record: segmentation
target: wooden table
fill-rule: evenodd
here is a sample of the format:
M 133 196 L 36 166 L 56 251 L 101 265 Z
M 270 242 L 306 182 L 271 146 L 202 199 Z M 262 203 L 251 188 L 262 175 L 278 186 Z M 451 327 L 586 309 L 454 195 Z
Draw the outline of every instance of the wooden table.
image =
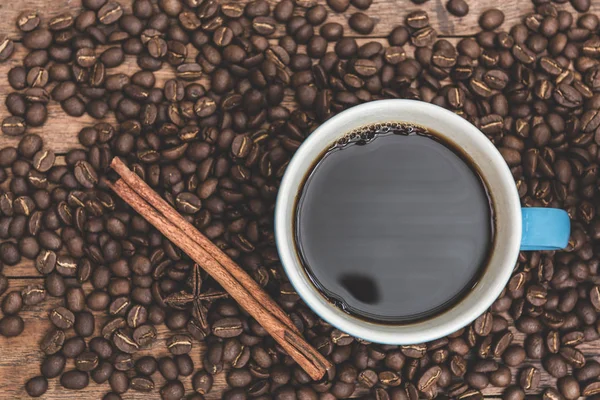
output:
M 431 0 L 419 7 L 408 0 L 375 0 L 368 13 L 377 20 L 376 29 L 367 37 L 359 37 L 359 43 L 375 40 L 387 43 L 386 37 L 393 27 L 403 23 L 405 16 L 416 9 L 422 9 L 428 12 L 431 24 L 441 36 L 455 42 L 478 31 L 478 18 L 484 10 L 494 7 L 500 8 L 505 13 L 506 19 L 501 29 L 508 30 L 533 8 L 528 0 L 467 0 L 471 10 L 467 17 L 459 18 L 450 15 L 445 8 L 446 0 Z M 51 298 L 38 306 L 25 308 L 21 315 L 25 321 L 25 331 L 20 337 L 8 339 L 0 336 L 0 399 L 13 399 L 28 398 L 22 386 L 30 378 L 39 374 L 39 364 L 42 357 L 38 344 L 50 324 L 47 318 L 48 311 L 58 305 L 62 300 Z M 25 9 L 37 9 L 46 23 L 50 17 L 66 12 L 75 13 L 81 8 L 81 0 L 26 0 L 16 1 L 0 0 L 0 33 L 7 34 L 17 41 L 15 53 L 10 60 L 0 65 L 0 121 L 9 114 L 3 105 L 6 95 L 12 91 L 7 81 L 7 73 L 14 65 L 20 65 L 23 55 L 28 54 L 19 42 L 21 35 L 15 24 L 16 17 Z M 39 133 L 46 145 L 60 155 L 72 148 L 79 147 L 77 134 L 82 127 L 93 124 L 94 120 L 88 116 L 77 118 L 69 117 L 54 103 L 49 106 L 49 120 L 43 127 L 28 129 L 29 133 Z M 69 392 L 64 390 L 56 379 L 52 379 L 44 399 L 62 399 L 70 397 L 82 399 L 99 399 L 110 390 L 108 384 L 98 385 L 92 381 L 89 387 L 81 392 Z M 20 289 L 31 284 L 44 283 L 31 261 L 25 261 L 16 266 L 4 268 L 10 279 L 10 290 Z M 154 343 L 153 348 L 146 351 L 156 356 L 167 354 L 164 342 L 167 330 L 163 326 L 159 331 L 159 340 Z M 216 377 L 212 392 L 205 397 L 208 399 L 220 399 L 226 384 L 222 373 Z M 329 12 L 329 19 L 344 24 L 346 33 L 351 33 L 346 20 L 356 10 L 352 7 L 342 14 Z M 124 64 L 110 71 L 112 73 L 123 72 L 132 75 L 138 68 L 134 58 L 128 56 Z M 589 358 L 600 358 L 600 343 L 588 343 L 578 347 Z M 123 395 L 124 399 L 145 399 L 160 398 L 156 389 L 151 395 L 130 391 Z M 196 366 L 200 367 L 204 345 L 195 341 L 192 356 Z M 173 76 L 170 66 L 156 72 L 158 86 Z M 18 143 L 18 138 L 8 137 L 0 134 L 0 148 Z M 502 390 L 490 387 L 483 392 L 489 399 L 498 398 Z M 544 372 L 541 387 L 555 386 L 555 379 Z M 600 15 L 600 1 L 593 1 L 592 12 Z M 121 0 L 127 11 L 131 11 L 131 0 Z M 190 378 L 183 380 L 187 393 L 191 391 Z M 295 104 L 289 95 L 286 99 L 286 106 L 293 108 Z M 524 336 L 513 329 L 517 342 L 522 342 Z M 527 360 L 524 365 L 535 365 L 541 368 L 539 361 Z M 158 373 L 154 377 L 158 388 L 163 382 Z M 273 36 L 273 40 L 285 33 L 280 28 Z M 574 12 L 570 5 L 564 3 L 561 8 Z M 107 122 L 115 123 L 113 116 L 106 118 Z M 406 45 L 407 53 L 412 54 L 413 49 Z M 274 6 L 278 0 L 269 0 Z M 57 162 L 65 162 L 60 156 Z M 514 369 L 513 376 L 519 370 Z M 318 1 L 325 4 L 325 0 Z

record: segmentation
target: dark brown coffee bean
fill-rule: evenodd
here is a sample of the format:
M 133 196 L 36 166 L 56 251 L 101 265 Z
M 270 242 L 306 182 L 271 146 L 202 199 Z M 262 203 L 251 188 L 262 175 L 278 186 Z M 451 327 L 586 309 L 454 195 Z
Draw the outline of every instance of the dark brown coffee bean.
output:
M 449 0 L 446 4 L 446 8 L 448 12 L 454 15 L 459 17 L 463 17 L 467 15 L 469 11 L 469 7 L 467 2 L 464 0 Z
M 49 30 L 43 29 L 37 29 L 32 31 L 25 34 L 23 38 L 23 45 L 29 49 L 33 50 L 46 49 L 49 47 L 52 41 L 52 34 Z
M 41 20 L 37 12 L 33 10 L 27 10 L 18 15 L 17 21 L 17 25 L 20 30 L 24 32 L 29 32 L 35 29 L 39 26 Z
M 125 331 L 119 329 L 115 333 L 113 337 L 113 341 L 115 345 L 119 350 L 129 354 L 133 353 L 138 350 L 139 346 L 132 338 L 127 335 Z
M 99 363 L 99 359 L 96 353 L 89 351 L 87 351 L 82 353 L 76 358 L 75 363 L 76 369 L 81 371 L 88 372 L 92 371 L 97 367 Z
M 12 116 L 5 118 L 2 122 L 1 129 L 4 134 L 10 136 L 18 136 L 23 135 L 26 129 L 26 123 L 24 119 L 20 117 L 16 116 Z
M 350 4 L 350 0 L 327 0 L 327 3 L 330 8 L 334 11 L 338 13 L 339 13 L 343 12 L 347 10 Z
M 581 394 L 580 387 L 579 383 L 571 376 L 566 376 L 557 380 L 557 386 L 560 392 L 564 397 L 565 399 L 569 400 L 573 400 L 579 398 Z
M 82 337 L 88 337 L 92 335 L 94 330 L 95 322 L 94 318 L 92 314 L 84 311 L 77 314 L 76 315 L 74 326 L 75 331 Z
M 493 30 L 499 27 L 504 21 L 504 13 L 496 8 L 487 10 L 480 16 L 479 23 L 482 29 L 487 30 Z
M 411 28 L 416 29 L 420 29 L 425 27 L 429 25 L 429 20 L 427 12 L 420 10 L 414 11 L 408 14 L 405 21 L 407 25 Z
M 119 3 L 111 1 L 107 3 L 99 9 L 97 15 L 99 21 L 103 24 L 108 25 L 112 24 L 116 22 L 121 18 L 123 14 L 123 10 Z
M 560 355 L 564 358 L 567 363 L 577 368 L 581 368 L 585 365 L 586 361 L 584 355 L 578 350 L 574 348 L 570 347 L 562 347 L 559 351 Z
M 348 21 L 350 28 L 359 33 L 364 35 L 368 34 L 372 32 L 375 26 L 375 22 L 372 18 L 365 14 L 361 12 L 357 12 L 350 17 Z
M 48 332 L 44 337 L 40 343 L 40 348 L 44 353 L 49 355 L 54 354 L 61 350 L 65 341 L 65 335 L 64 331 L 60 330 L 53 329 Z
M 67 29 L 73 26 L 74 22 L 73 16 L 67 13 L 63 13 L 49 20 L 48 24 L 48 28 L 53 31 L 58 31 Z
M 166 344 L 168 349 L 173 355 L 177 355 L 186 354 L 190 352 L 192 348 L 192 343 L 191 338 L 185 335 L 174 335 L 168 339 Z
M 507 365 L 512 366 L 516 366 L 522 363 L 526 359 L 526 354 L 525 350 L 521 347 L 516 345 L 513 345 L 506 349 L 503 355 L 503 360 Z
M 48 382 L 46 378 L 42 376 L 39 376 L 32 378 L 26 382 L 25 387 L 27 394 L 31 397 L 39 397 L 46 393 L 48 386 Z
M 414 32 L 411 36 L 411 40 L 413 45 L 417 47 L 426 47 L 431 45 L 435 41 L 437 37 L 437 33 L 433 28 L 429 27 L 425 27 Z
M 533 391 L 537 390 L 540 382 L 541 376 L 540 372 L 536 367 L 530 366 L 522 370 L 520 374 L 520 386 L 526 391 Z
M 6 337 L 14 337 L 19 335 L 23 332 L 24 328 L 24 322 L 22 318 L 18 316 L 7 315 L 0 319 L 0 335 Z
M 224 318 L 217 321 L 212 325 L 212 330 L 213 334 L 217 336 L 222 338 L 226 338 L 238 336 L 242 333 L 242 326 L 241 321 L 237 318 L 234 317 L 230 318 Z
M 89 385 L 89 377 L 87 373 L 82 371 L 72 370 L 73 371 L 68 371 L 62 374 L 60 381 L 61 384 L 64 388 L 74 390 L 81 390 Z
M 179 380 L 175 380 L 167 383 L 160 389 L 161 398 L 165 400 L 176 400 L 182 398 L 185 392 L 183 384 Z
M 575 377 L 580 381 L 588 381 L 597 378 L 600 374 L 600 364 L 593 360 L 588 360 L 585 366 L 575 372 Z
M 143 392 L 151 392 L 153 391 L 155 386 L 153 381 L 150 377 L 138 376 L 137 377 L 133 377 L 130 382 L 130 385 L 133 390 Z
M 27 84 L 31 87 L 44 87 L 48 82 L 49 76 L 48 71 L 44 68 L 38 66 L 33 68 L 28 72 L 26 80 L 27 80 Z

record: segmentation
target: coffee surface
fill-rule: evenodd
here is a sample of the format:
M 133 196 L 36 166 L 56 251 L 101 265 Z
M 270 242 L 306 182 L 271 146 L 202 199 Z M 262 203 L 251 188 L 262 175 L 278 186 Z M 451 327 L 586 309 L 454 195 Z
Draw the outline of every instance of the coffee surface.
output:
M 362 132 L 362 136 L 335 146 L 318 161 L 307 178 L 299 198 L 296 217 L 296 244 L 308 274 L 325 296 L 349 313 L 372 320 L 390 322 L 413 320 L 437 313 L 451 305 L 475 284 L 486 262 L 493 237 L 493 227 L 491 205 L 484 184 L 479 176 L 456 150 L 421 128 L 409 126 L 401 126 L 393 128 L 371 128 Z

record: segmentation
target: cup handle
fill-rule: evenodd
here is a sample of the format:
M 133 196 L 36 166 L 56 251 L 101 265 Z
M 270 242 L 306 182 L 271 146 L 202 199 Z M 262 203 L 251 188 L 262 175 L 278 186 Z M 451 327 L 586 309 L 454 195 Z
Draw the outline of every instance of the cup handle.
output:
M 567 212 L 561 209 L 532 207 L 530 208 L 522 208 L 522 236 L 520 249 L 525 251 L 538 250 L 559 250 L 567 247 L 570 234 L 570 219 Z

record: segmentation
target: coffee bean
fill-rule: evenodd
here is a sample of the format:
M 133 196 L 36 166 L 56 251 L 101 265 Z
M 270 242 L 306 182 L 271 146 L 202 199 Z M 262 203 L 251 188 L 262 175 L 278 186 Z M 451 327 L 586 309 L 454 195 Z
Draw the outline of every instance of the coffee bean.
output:
M 106 361 L 104 361 L 99 363 L 98 367 L 92 371 L 90 375 L 94 381 L 99 384 L 107 382 L 112 375 L 114 371 L 113 365 Z
M 566 376 L 557 380 L 557 386 L 560 392 L 566 400 L 571 400 L 579 398 L 580 394 L 581 394 L 580 390 L 580 386 L 578 382 L 571 376 Z
M 119 329 L 114 333 L 113 341 L 116 347 L 120 350 L 126 353 L 134 353 L 139 347 L 133 339 L 127 335 L 125 331 Z
M 192 348 L 192 342 L 190 337 L 183 335 L 174 335 L 167 340 L 166 344 L 168 349 L 173 355 L 177 355 L 186 354 L 190 352 Z
M 212 326 L 212 330 L 213 334 L 219 337 L 224 338 L 234 337 L 240 335 L 242 332 L 242 325 L 240 320 L 236 318 L 224 318 L 215 322 Z
M 446 4 L 446 8 L 448 12 L 458 17 L 463 17 L 467 15 L 469 11 L 469 7 L 467 2 L 464 0 L 449 0 Z
M 330 8 L 336 12 L 339 13 L 343 12 L 347 10 L 350 4 L 350 0 L 327 0 L 327 3 Z
M 503 399 L 506 400 L 524 400 L 525 398 L 525 392 L 520 388 L 516 386 L 511 386 L 505 390 L 503 395 Z
M 175 380 L 167 383 L 160 389 L 160 393 L 162 398 L 166 400 L 174 400 L 182 398 L 185 392 L 183 384 L 179 380 Z
M 59 307 L 50 311 L 49 315 L 50 319 L 54 325 L 60 329 L 68 329 L 73 326 L 74 320 L 75 322 L 75 317 L 73 313 L 69 310 L 63 307 Z
M 88 386 L 89 382 L 89 377 L 87 373 L 80 371 L 75 370 L 71 370 L 66 372 L 61 375 L 60 382 L 63 387 L 67 389 L 76 390 L 80 390 Z
M 176 355 L 175 360 L 179 373 L 179 375 L 184 376 L 189 376 L 193 374 L 194 370 L 194 364 L 192 358 L 187 354 Z
M 84 337 L 88 337 L 92 335 L 94 330 L 95 322 L 94 317 L 91 313 L 83 311 L 77 314 L 76 315 L 74 326 L 75 330 L 80 336 Z
M 116 22 L 120 19 L 123 14 L 123 10 L 119 4 L 115 2 L 108 2 L 98 10 L 98 20 L 103 24 L 108 25 L 112 24 Z
M 39 26 L 41 20 L 37 12 L 33 10 L 27 10 L 18 15 L 17 21 L 17 25 L 20 30 L 24 32 L 29 32 L 35 29 Z
M 54 354 L 61 350 L 65 340 L 65 335 L 64 331 L 55 329 L 48 332 L 44 337 L 40 343 L 40 348 L 44 353 L 49 355 Z
M 144 392 L 151 392 L 153 391 L 155 386 L 153 381 L 151 378 L 147 377 L 139 376 L 141 377 L 133 377 L 131 380 L 130 385 L 132 389 L 137 391 Z
M 98 367 L 99 361 L 98 355 L 95 352 L 87 351 L 82 353 L 76 358 L 75 363 L 76 369 L 85 372 L 89 372 L 93 370 Z
M 375 26 L 375 21 L 367 15 L 361 12 L 357 12 L 350 17 L 348 21 L 350 28 L 359 33 L 364 35 L 368 34 L 372 32 Z
M 600 364 L 593 360 L 588 360 L 585 366 L 575 372 L 575 375 L 578 381 L 588 381 L 597 378 L 600 374 Z
M 157 333 L 155 328 L 151 325 L 142 325 L 134 330 L 133 335 L 134 342 L 143 347 L 148 345 L 152 343 L 156 339 Z
M 521 371 L 520 376 L 520 386 L 526 391 L 533 391 L 537 390 L 540 382 L 541 376 L 540 372 L 537 368 L 533 367 L 527 367 Z
M 47 391 L 48 387 L 48 382 L 46 378 L 42 376 L 38 376 L 33 378 L 32 378 L 26 382 L 25 387 L 27 394 L 31 397 L 39 397 L 43 395 Z
M 29 285 L 21 291 L 21 295 L 23 300 L 23 304 L 29 306 L 38 304 L 44 300 L 46 296 L 46 292 L 42 285 Z
M 6 337 L 14 337 L 19 335 L 23 332 L 24 328 L 24 322 L 22 318 L 18 316 L 7 315 L 0 319 L 0 335 Z
M 37 29 L 32 31 L 25 34 L 23 38 L 23 45 L 29 49 L 34 50 L 43 49 L 47 49 L 50 45 L 52 41 L 52 35 L 50 31 L 45 29 Z
M 24 119 L 20 117 L 16 116 L 12 116 L 4 119 L 1 126 L 2 131 L 5 135 L 12 136 L 18 136 L 23 135 L 26 129 L 26 124 Z

